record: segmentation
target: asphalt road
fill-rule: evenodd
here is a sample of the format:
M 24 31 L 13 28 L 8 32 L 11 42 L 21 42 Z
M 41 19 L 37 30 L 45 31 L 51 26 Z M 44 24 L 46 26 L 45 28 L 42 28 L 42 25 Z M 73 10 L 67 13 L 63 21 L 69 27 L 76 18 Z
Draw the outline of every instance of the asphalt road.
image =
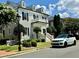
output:
M 49 48 L 43 49 L 39 51 L 30 53 L 28 54 L 24 54 L 19 56 L 11 57 L 14 58 L 79 58 L 79 41 L 78 41 L 76 46 L 70 46 L 66 48 Z

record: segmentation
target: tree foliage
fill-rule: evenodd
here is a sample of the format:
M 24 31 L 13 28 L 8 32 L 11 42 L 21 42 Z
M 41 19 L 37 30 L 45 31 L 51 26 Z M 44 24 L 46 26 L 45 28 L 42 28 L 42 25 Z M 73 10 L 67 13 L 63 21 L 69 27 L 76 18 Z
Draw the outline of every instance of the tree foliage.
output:
M 7 6 L 9 5 L 5 4 L 1 4 L 0 2 L 0 25 L 4 26 L 2 28 L 4 29 L 5 24 L 6 25 L 10 22 L 12 22 L 16 20 L 16 11 L 13 9 Z M 3 29 L 3 37 L 5 37 L 5 34 Z
M 65 28 L 65 30 L 66 32 L 71 31 L 73 34 L 73 32 L 77 32 L 79 29 L 79 19 L 77 18 L 64 18 Z
M 19 25 L 19 30 L 18 32 L 18 27 L 17 25 L 14 29 L 14 35 L 18 35 L 19 31 L 20 33 L 23 32 L 23 34 L 26 34 L 25 28 L 20 24 Z
M 16 14 L 15 10 L 14 10 L 10 8 L 8 8 L 6 4 L 0 4 L 0 25 L 3 24 L 7 24 L 9 22 L 16 20 Z
M 52 34 L 56 31 L 54 27 L 53 26 L 49 26 L 47 29 L 47 32 L 51 34 Z
M 36 33 L 38 33 L 42 30 L 38 27 L 36 27 L 32 30 Z
M 60 15 L 55 15 L 54 18 L 53 23 L 56 30 L 56 35 L 54 36 L 57 36 L 61 33 L 63 26 L 62 22 L 60 18 Z
M 75 23 L 79 23 L 79 18 L 64 18 L 64 22 L 69 23 L 67 22 L 71 23 L 71 22 Z

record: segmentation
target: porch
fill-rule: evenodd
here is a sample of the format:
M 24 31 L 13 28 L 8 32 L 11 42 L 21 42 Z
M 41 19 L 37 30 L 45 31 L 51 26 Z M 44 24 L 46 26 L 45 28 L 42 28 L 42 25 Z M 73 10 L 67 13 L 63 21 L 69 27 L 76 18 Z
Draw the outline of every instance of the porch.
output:
M 36 22 L 31 23 L 31 31 L 32 35 L 31 33 L 31 38 L 36 38 L 36 33 L 32 30 L 36 27 L 39 27 L 41 30 L 41 32 L 39 32 L 38 37 L 38 39 L 45 39 L 46 42 L 46 37 L 48 24 L 49 23 L 45 22 L 38 21 Z

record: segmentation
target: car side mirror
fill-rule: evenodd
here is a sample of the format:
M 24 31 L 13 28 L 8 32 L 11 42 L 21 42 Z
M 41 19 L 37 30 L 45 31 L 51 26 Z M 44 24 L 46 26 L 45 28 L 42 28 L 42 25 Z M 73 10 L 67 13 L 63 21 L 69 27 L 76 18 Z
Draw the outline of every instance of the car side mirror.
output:
M 69 38 L 69 37 L 70 36 L 66 37 Z

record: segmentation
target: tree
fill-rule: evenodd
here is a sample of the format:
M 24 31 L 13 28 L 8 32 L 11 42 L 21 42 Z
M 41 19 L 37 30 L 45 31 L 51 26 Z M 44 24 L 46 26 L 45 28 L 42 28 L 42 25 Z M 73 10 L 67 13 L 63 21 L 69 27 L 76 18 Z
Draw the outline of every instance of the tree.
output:
M 71 31 L 73 35 L 74 34 L 79 30 L 79 19 L 77 18 L 64 18 L 65 26 L 65 32 L 69 33 L 67 32 Z
M 12 9 L 7 7 L 9 5 L 5 4 L 0 4 L 0 25 L 4 26 L 3 27 L 2 26 L 3 30 L 5 25 L 8 25 L 8 23 L 16 20 L 16 11 Z M 3 32 L 3 37 L 5 37 L 4 34 L 4 30 Z
M 12 9 L 7 7 L 7 4 L 5 7 L 5 4 L 0 4 L 0 24 L 9 24 L 7 23 L 15 20 L 16 20 L 16 11 Z
M 49 26 L 47 29 L 47 32 L 51 34 L 52 34 L 56 31 L 54 27 L 53 26 Z
M 23 35 L 26 34 L 25 27 L 24 29 L 23 25 L 19 24 L 19 28 L 20 26 L 19 31 L 24 33 L 23 34 Z M 14 29 L 14 33 L 13 31 L 14 35 L 16 35 L 17 37 L 18 33 L 18 27 L 17 25 Z
M 55 35 L 55 37 L 59 35 L 62 31 L 63 26 L 62 22 L 60 18 L 60 15 L 55 15 L 54 18 L 53 23 L 56 30 Z
M 33 30 L 36 34 L 37 40 L 38 38 L 38 33 L 42 31 L 41 30 L 39 27 L 35 27 Z

